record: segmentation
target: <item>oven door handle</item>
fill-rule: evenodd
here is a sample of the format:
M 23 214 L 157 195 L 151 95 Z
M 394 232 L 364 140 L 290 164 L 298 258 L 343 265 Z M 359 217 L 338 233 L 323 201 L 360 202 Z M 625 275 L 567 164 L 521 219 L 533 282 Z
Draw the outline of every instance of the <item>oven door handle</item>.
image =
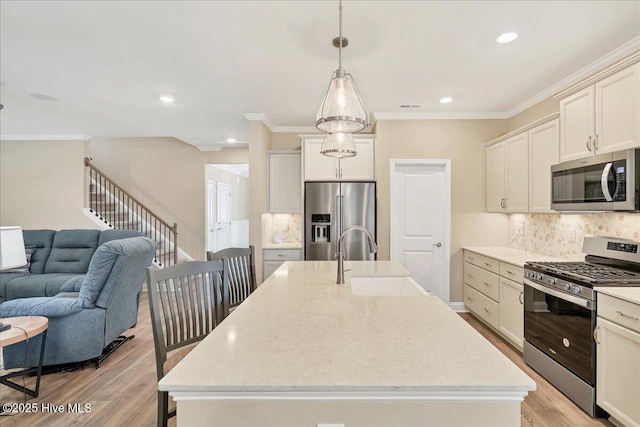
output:
M 612 197 L 608 187 L 608 178 L 611 171 L 612 165 L 611 161 L 605 165 L 605 166 L 602 173 L 601 180 L 601 185 L 603 194 L 607 202 L 611 202 L 613 201 L 613 197 Z
M 549 287 L 532 282 L 525 278 L 524 280 L 524 284 L 533 288 L 539 291 L 553 296 L 561 299 L 575 304 L 579 306 L 587 309 L 591 311 L 595 310 L 595 302 L 590 300 L 581 298 L 576 296 L 564 293 Z

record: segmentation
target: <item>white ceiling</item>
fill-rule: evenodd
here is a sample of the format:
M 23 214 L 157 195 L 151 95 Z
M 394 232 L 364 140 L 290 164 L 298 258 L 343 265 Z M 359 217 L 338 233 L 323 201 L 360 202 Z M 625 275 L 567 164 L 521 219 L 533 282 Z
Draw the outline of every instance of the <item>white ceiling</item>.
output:
M 312 131 L 316 114 L 332 72 L 337 68 L 337 51 L 330 42 L 338 34 L 338 1 L 163 1 L 0 1 L 0 102 L 5 106 L 0 115 L 2 135 L 73 134 L 108 137 L 131 136 L 174 136 L 203 149 L 224 145 L 229 136 L 246 143 L 248 132 L 246 113 L 263 113 L 275 131 Z M 344 67 L 356 79 L 368 110 L 378 117 L 509 117 L 579 76 L 575 73 L 601 59 L 600 64 L 640 46 L 640 1 L 352 1 L 344 1 L 344 34 L 350 42 L 344 53 Z M 500 32 L 515 29 L 521 36 L 509 45 L 499 45 L 493 40 Z M 165 93 L 177 97 L 175 104 L 162 104 L 157 97 Z M 33 93 L 54 96 L 58 101 L 35 100 Z M 437 101 L 445 95 L 454 97 L 454 103 L 443 105 Z M 403 110 L 399 104 L 422 104 L 420 109 Z

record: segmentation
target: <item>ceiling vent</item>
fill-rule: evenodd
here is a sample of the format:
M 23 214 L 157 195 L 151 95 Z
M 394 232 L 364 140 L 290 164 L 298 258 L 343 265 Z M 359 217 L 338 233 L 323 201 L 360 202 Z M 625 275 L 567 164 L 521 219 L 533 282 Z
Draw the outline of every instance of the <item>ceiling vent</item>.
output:
M 420 104 L 401 104 L 400 107 L 401 108 L 409 109 L 414 108 L 420 108 L 423 106 Z

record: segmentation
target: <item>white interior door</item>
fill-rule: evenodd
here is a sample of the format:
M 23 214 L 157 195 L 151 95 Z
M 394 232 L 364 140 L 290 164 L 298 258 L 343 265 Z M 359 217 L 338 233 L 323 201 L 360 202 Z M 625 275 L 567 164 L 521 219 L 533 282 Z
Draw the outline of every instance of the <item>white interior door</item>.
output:
M 449 291 L 450 188 L 450 160 L 391 160 L 390 191 L 390 259 L 400 263 L 409 270 L 413 277 L 424 289 L 448 303 L 450 298 Z
M 206 197 L 207 209 L 206 213 L 207 217 L 207 232 L 206 236 L 207 246 L 207 251 L 215 251 L 216 249 L 215 239 L 216 235 L 215 233 L 216 227 L 216 218 L 217 214 L 216 209 L 216 181 L 207 180 L 207 190 Z
M 232 199 L 231 186 L 224 183 L 218 182 L 217 187 L 217 210 L 216 233 L 216 251 L 226 248 L 231 247 L 231 238 L 230 234 L 231 226 L 231 205 Z

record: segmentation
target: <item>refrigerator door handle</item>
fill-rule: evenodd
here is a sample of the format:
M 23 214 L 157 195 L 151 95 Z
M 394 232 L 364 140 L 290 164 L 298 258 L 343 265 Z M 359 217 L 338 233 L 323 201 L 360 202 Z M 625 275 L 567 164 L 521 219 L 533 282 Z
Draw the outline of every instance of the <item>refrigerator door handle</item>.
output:
M 342 210 L 342 202 L 340 194 L 336 194 L 336 216 L 335 220 L 336 228 L 336 237 L 335 246 L 336 256 L 338 251 L 338 247 L 337 247 L 341 233 L 342 229 L 342 216 L 341 218 Z

